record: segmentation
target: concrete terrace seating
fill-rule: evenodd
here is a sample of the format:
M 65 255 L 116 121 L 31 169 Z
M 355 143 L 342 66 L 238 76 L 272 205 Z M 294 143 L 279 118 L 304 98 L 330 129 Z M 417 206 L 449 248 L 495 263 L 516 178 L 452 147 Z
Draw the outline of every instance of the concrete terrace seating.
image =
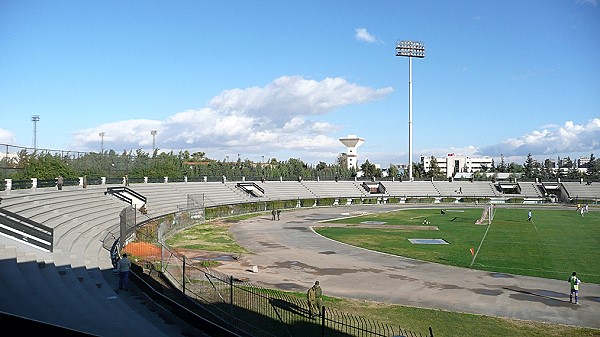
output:
M 46 252 L 0 235 L 0 311 L 70 328 L 100 336 L 173 336 L 182 335 L 181 327 L 169 324 L 147 308 L 145 304 L 131 295 L 123 296 L 115 291 L 117 279 L 112 270 L 109 251 L 103 247 L 102 239 L 109 228 L 118 225 L 120 211 L 127 205 L 121 201 L 103 193 L 105 187 L 99 187 L 67 191 L 41 190 L 3 195 L 2 207 L 33 219 L 55 229 L 54 252 Z M 60 206 L 53 210 L 53 202 Z
M 563 186 L 567 192 L 570 198 L 574 199 L 577 198 L 582 198 L 600 200 L 600 183 L 596 182 L 591 184 L 575 182 L 562 182 Z
M 396 181 L 386 181 L 382 183 L 386 188 L 388 194 L 392 197 L 439 197 L 440 195 L 439 191 L 435 188 L 434 184 L 430 181 L 402 181 L 404 182 Z
M 303 181 L 300 183 L 309 190 L 316 196 L 320 198 L 356 198 L 367 197 L 369 194 L 362 188 L 358 182 L 352 181 L 340 181 L 336 182 L 332 181 Z
M 54 248 L 57 253 L 64 253 L 59 261 L 64 264 L 69 263 L 81 266 L 85 265 L 87 260 L 92 259 L 97 260 L 97 254 L 102 246 L 100 238 L 108 228 L 118 225 L 120 211 L 128 205 L 119 200 L 110 196 L 104 195 L 103 188 L 95 187 L 95 188 L 66 191 L 45 191 L 41 193 L 24 197 L 12 196 L 4 200 L 2 206 L 8 210 L 54 229 Z M 85 258 L 86 250 L 93 250 L 92 257 Z M 91 236 L 97 239 L 90 242 L 82 238 Z M 110 259 L 104 261 L 103 266 L 110 265 Z M 25 199 L 25 203 L 17 199 Z M 75 252 L 70 252 L 75 247 Z M 76 248 L 79 244 L 82 248 Z M 77 263 L 73 260 L 77 258 Z
M 215 182 L 176 182 L 178 183 L 132 184 L 128 187 L 143 195 L 147 198 L 147 204 L 148 216 L 152 217 L 175 211 L 182 207 L 186 207 L 188 200 L 188 196 L 192 196 L 199 202 L 203 202 L 205 207 L 209 207 L 227 204 L 258 201 L 260 198 L 252 197 L 236 188 L 234 182 L 227 183 Z
M 180 205 L 186 205 L 187 201 L 187 195 L 180 192 L 176 187 L 176 185 L 181 183 L 171 183 L 167 184 L 163 183 L 155 183 L 145 184 L 130 184 L 129 188 L 142 195 L 147 198 L 147 202 L 146 206 L 148 213 L 148 217 L 152 217 L 176 211 Z
M 256 182 L 265 192 L 265 196 L 270 200 L 282 200 L 305 199 L 316 198 L 316 195 L 304 186 L 301 182 L 293 181 L 267 181 L 263 182 Z
M 443 197 L 494 197 L 498 196 L 492 183 L 486 181 L 478 182 L 456 181 L 452 182 L 444 181 L 434 181 L 433 184 Z
M 521 197 L 530 198 L 542 198 L 543 196 L 539 187 L 538 188 L 538 183 L 528 182 L 519 182 L 518 185 L 520 186 L 521 192 Z
M 75 329 L 91 335 L 104 336 L 156 336 L 181 335 L 178 328 L 164 324 L 159 328 L 154 320 L 161 321 L 157 316 L 146 316 L 139 313 L 140 308 L 132 307 L 129 299 L 123 299 L 109 286 L 86 277 L 87 271 L 37 261 L 34 253 L 23 253 L 14 247 L 0 245 L 0 269 L 2 273 L 0 284 L 2 288 L 0 295 L 0 311 L 7 312 L 32 319 Z M 29 331 L 26 327 L 22 327 L 22 331 Z M 122 316 L 128 324 L 123 324 Z
M 464 189 L 461 194 L 462 185 L 461 185 L 446 181 L 436 181 L 432 183 L 441 196 L 448 197 L 460 197 L 465 193 Z
M 236 182 L 227 182 L 225 183 L 201 183 L 199 191 L 205 195 L 205 205 L 208 207 L 218 205 L 238 203 L 259 201 L 262 198 L 252 197 L 236 187 Z

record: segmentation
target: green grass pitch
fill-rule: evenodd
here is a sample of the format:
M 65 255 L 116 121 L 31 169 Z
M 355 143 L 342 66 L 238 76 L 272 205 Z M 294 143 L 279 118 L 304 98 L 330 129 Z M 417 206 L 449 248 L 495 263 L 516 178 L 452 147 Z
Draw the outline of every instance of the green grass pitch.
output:
M 597 261 L 600 250 L 600 211 L 592 210 L 583 217 L 573 209 L 532 208 L 532 222 L 527 221 L 528 208 L 511 208 L 507 205 L 496 206 L 493 220 L 488 229 L 487 221 L 481 225 L 476 225 L 475 221 L 481 217 L 483 208 L 427 208 L 409 209 L 386 213 L 373 214 L 331 221 L 335 223 L 348 224 L 344 227 L 322 227 L 315 229 L 322 235 L 343 242 L 364 248 L 431 262 L 489 271 L 564 280 L 575 270 L 582 281 L 590 283 L 600 283 L 600 265 Z M 412 244 L 408 239 L 443 239 L 450 244 Z M 366 221 L 386 222 L 381 228 L 362 228 L 358 225 Z M 424 218 L 430 222 L 429 226 L 437 226 L 439 230 L 423 230 Z M 474 257 L 471 252 L 471 247 L 477 253 Z M 445 209 L 445 214 L 441 214 L 441 209 Z

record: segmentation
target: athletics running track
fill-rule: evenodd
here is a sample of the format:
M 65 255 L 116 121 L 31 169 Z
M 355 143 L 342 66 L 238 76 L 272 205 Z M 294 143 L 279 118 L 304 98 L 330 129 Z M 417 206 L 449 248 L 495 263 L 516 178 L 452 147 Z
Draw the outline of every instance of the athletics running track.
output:
M 411 306 L 551 323 L 600 328 L 600 285 L 581 283 L 579 305 L 569 304 L 569 286 L 566 273 L 564 281 L 488 272 L 431 263 L 375 252 L 343 244 L 320 236 L 311 229 L 322 220 L 366 213 L 390 211 L 404 207 L 397 205 L 363 205 L 312 209 L 282 212 L 280 221 L 270 221 L 270 214 L 239 222 L 231 227 L 230 231 L 237 242 L 252 253 L 242 255 L 237 261 L 227 263 L 216 269 L 235 277 L 248 277 L 251 283 L 277 289 L 303 292 L 319 279 L 325 295 L 337 297 L 351 298 Z M 251 272 L 253 265 L 258 267 L 258 273 Z

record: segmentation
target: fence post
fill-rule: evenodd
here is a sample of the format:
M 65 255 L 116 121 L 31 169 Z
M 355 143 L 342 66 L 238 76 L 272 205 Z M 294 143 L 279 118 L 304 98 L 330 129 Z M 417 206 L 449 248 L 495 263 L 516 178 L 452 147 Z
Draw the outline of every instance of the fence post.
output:
M 165 247 L 164 246 L 164 242 L 161 240 L 159 240 L 160 250 L 161 257 L 160 258 L 160 272 L 163 273 L 166 271 L 164 259 L 164 251 Z M 162 224 L 162 223 L 158 226 L 160 227 Z
M 229 276 L 230 295 L 230 326 L 234 326 L 233 307 L 233 276 Z
M 185 277 L 186 257 L 184 254 L 183 258 L 182 269 L 182 291 L 184 295 L 186 293 L 185 288 L 186 290 Z
M 321 309 L 321 336 L 324 337 L 325 335 L 325 306 L 321 306 L 320 311 Z
M 432 330 L 432 329 L 430 326 L 429 329 L 430 337 L 434 337 Z

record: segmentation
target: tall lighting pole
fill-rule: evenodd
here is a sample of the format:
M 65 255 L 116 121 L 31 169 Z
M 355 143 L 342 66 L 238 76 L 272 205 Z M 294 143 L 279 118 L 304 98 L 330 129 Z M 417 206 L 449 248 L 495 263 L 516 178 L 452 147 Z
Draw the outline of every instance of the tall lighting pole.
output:
M 100 132 L 99 135 L 101 138 L 101 152 L 99 153 L 103 154 L 104 149 L 103 147 L 105 132 Z
M 32 115 L 31 117 L 31 121 L 32 119 L 34 125 L 33 130 L 33 143 L 34 153 L 37 149 L 37 123 L 40 119 L 39 115 Z
M 401 56 L 409 58 L 409 151 L 408 155 L 409 159 L 409 181 L 413 181 L 412 153 L 412 57 L 425 58 L 425 48 L 423 42 L 404 40 L 402 41 L 397 41 L 396 46 L 396 56 Z
M 155 139 L 157 134 L 157 130 L 151 130 L 151 134 L 153 137 L 153 144 L 152 142 L 153 154 L 156 148 L 155 147 Z

